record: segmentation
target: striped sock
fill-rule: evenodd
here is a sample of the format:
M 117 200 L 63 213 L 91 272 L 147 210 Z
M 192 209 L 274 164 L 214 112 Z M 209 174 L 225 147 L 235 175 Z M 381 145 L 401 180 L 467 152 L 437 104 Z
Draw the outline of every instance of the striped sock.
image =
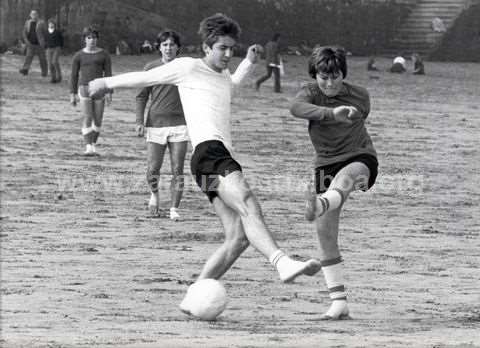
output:
M 345 194 L 340 190 L 336 188 L 333 188 L 328 190 L 323 194 L 317 198 L 317 207 L 319 208 L 317 213 L 317 217 L 322 215 L 326 213 L 327 211 L 332 210 L 338 209 L 344 202 L 345 198 Z
M 340 300 L 347 301 L 347 295 L 345 289 L 343 275 L 343 261 L 341 257 L 336 258 L 322 261 L 321 263 L 323 272 L 327 287 L 329 291 L 330 297 L 333 301 Z
M 269 261 L 276 269 L 277 267 L 278 261 L 283 257 L 287 255 L 282 251 L 279 249 L 269 256 Z

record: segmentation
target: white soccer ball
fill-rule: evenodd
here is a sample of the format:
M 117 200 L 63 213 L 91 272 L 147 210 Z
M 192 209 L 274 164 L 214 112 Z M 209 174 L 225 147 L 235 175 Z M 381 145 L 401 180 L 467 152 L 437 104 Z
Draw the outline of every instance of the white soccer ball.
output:
M 203 279 L 196 282 L 189 287 L 187 294 L 191 314 L 199 319 L 209 321 L 215 320 L 215 318 L 223 312 L 227 304 L 227 293 L 222 283 L 214 279 Z

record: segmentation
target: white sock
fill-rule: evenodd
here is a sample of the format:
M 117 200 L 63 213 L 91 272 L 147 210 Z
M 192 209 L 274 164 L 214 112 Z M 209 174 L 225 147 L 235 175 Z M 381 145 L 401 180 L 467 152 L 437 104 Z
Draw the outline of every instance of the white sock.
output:
M 343 272 L 343 265 L 341 257 L 322 261 L 322 269 L 332 303 L 329 309 L 324 315 L 327 317 L 334 319 L 339 319 L 343 316 L 348 314 L 349 312 L 347 304 L 347 297 L 344 285 Z
M 279 248 L 278 250 L 271 255 L 270 254 L 269 260 L 272 265 L 276 268 L 278 272 L 281 276 L 285 274 L 290 272 L 292 267 L 298 267 L 297 263 L 300 264 L 300 262 L 298 261 L 293 260 L 287 255 L 282 251 Z
M 320 196 L 317 196 L 317 202 L 318 216 L 322 215 L 326 212 L 332 210 L 338 209 L 342 205 L 344 201 L 344 193 L 337 189 L 330 189 Z
M 342 315 L 348 315 L 349 310 L 348 309 L 347 301 L 345 300 L 334 300 L 325 315 L 326 316 L 336 319 L 341 318 Z
M 287 255 L 284 252 L 279 249 L 276 250 L 276 251 L 269 256 L 269 261 L 275 268 L 280 258 Z
M 180 216 L 178 212 L 178 208 L 174 207 L 171 207 L 170 210 L 170 219 L 175 220 L 181 219 L 180 218 Z
M 84 127 L 86 128 L 82 128 L 81 131 L 82 135 L 86 135 L 90 133 L 91 131 L 92 133 L 92 127 Z
M 286 282 L 290 282 L 297 276 L 302 273 L 302 272 L 305 267 L 305 263 L 298 261 L 292 259 L 282 251 L 279 249 L 272 254 L 269 258 L 270 263 L 274 266 L 279 274 L 281 280 Z
M 336 300 L 346 300 L 347 297 L 344 285 L 343 272 L 343 265 L 341 257 L 339 257 L 334 259 L 322 261 L 322 269 L 326 283 L 328 289 L 330 294 L 330 298 L 335 301 Z
M 325 278 L 325 283 L 327 283 L 327 287 L 330 294 L 330 298 L 335 301 L 336 300 L 347 300 L 347 294 L 345 291 L 343 276 L 343 261 L 341 257 L 338 257 L 334 259 L 326 260 L 322 261 L 322 271 Z

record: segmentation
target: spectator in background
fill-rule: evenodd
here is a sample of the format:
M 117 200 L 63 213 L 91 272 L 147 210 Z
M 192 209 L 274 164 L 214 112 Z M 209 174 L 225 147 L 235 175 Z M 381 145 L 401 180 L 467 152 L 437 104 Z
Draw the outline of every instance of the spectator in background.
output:
M 406 63 L 405 59 L 402 56 L 398 56 L 394 58 L 393 63 L 389 70 L 392 73 L 402 73 L 406 72 Z
M 70 102 L 73 106 L 77 106 L 77 99 L 79 99 L 84 118 L 83 119 L 81 131 L 86 144 L 86 148 L 85 155 L 90 156 L 96 154 L 96 144 L 101 131 L 105 102 L 108 106 L 112 100 L 112 89 L 102 97 L 91 97 L 89 94 L 88 83 L 96 78 L 112 76 L 111 58 L 107 51 L 97 46 L 97 41 L 99 37 L 99 31 L 92 27 L 87 27 L 83 29 L 82 35 L 84 42 L 84 48 L 80 50 L 73 56 L 70 85 Z
M 280 70 L 281 58 L 279 52 L 279 44 L 280 34 L 276 33 L 271 40 L 267 43 L 265 47 L 266 55 L 266 65 L 267 73 L 255 82 L 255 87 L 257 91 L 258 91 L 262 83 L 270 78 L 273 72 L 274 78 L 274 92 L 281 93 Z
M 183 193 L 184 181 L 183 174 L 184 164 L 189 138 L 183 110 L 177 86 L 169 84 L 160 84 L 148 87 L 144 87 L 136 97 L 136 129 L 138 137 L 146 135 L 147 147 L 147 181 L 151 191 L 149 210 L 152 216 L 159 216 L 159 188 L 160 172 L 166 150 L 169 149 L 172 175 L 170 188 L 171 196 L 171 203 L 169 216 L 171 220 L 181 219 L 178 210 Z M 150 70 L 168 63 L 174 60 L 180 52 L 181 43 L 179 34 L 172 30 L 163 30 L 157 37 L 158 46 L 161 57 L 153 62 L 148 63 L 144 70 Z M 145 119 L 145 109 L 150 99 L 150 105 Z
M 376 65 L 376 60 L 374 56 L 370 57 L 367 63 L 367 71 L 378 71 L 378 69 Z
M 30 18 L 25 23 L 23 30 L 23 39 L 26 44 L 26 56 L 23 67 L 18 71 L 23 75 L 27 75 L 29 71 L 32 62 L 35 55 L 39 56 L 42 77 L 46 77 L 48 73 L 47 62 L 45 52 L 45 37 L 47 32 L 45 22 L 39 18 L 38 10 L 32 10 L 30 13 Z
M 48 19 L 48 30 L 46 34 L 46 49 L 48 65 L 50 73 L 51 78 L 50 83 L 59 83 L 62 79 L 61 67 L 60 66 L 59 59 L 62 49 L 64 45 L 64 41 L 63 36 L 60 30 L 58 30 L 56 23 L 54 19 Z
M 153 47 L 150 42 L 149 40 L 144 40 L 144 41 L 140 48 L 140 53 L 152 53 L 153 51 Z
M 421 57 L 418 53 L 413 53 L 411 57 L 413 65 L 414 65 L 413 72 L 414 75 L 424 75 L 425 73 L 423 61 Z
M 25 55 L 26 53 L 26 44 L 21 40 L 23 39 L 17 39 L 14 46 L 9 47 L 6 53 L 9 54 Z

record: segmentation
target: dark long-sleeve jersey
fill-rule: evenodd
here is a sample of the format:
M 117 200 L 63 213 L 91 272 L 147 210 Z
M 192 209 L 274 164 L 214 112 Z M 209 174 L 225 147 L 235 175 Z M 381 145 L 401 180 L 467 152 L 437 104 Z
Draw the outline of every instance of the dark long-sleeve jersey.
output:
M 74 55 L 72 63 L 72 69 L 70 83 L 70 92 L 76 94 L 78 91 L 78 85 L 88 85 L 89 82 L 95 78 L 108 77 L 112 76 L 111 59 L 109 53 L 103 50 L 93 53 L 86 53 L 82 49 Z
M 344 82 L 341 92 L 333 97 L 329 97 L 322 93 L 317 83 L 310 83 L 303 86 L 296 96 L 291 107 L 291 113 L 295 116 L 303 118 L 309 118 L 308 131 L 316 153 L 315 162 L 315 168 L 343 161 L 360 154 L 369 154 L 377 157 L 373 144 L 365 126 L 365 121 L 370 111 L 370 100 L 367 90 L 361 87 L 350 84 Z M 349 123 L 336 121 L 333 116 L 333 109 L 339 106 L 353 106 L 364 116 Z
M 136 97 L 136 124 L 144 124 L 144 113 L 149 98 L 150 96 L 151 101 L 145 124 L 146 127 L 172 127 L 186 124 L 183 110 L 177 86 L 172 85 L 161 84 L 143 88 Z M 160 58 L 148 64 L 145 68 L 145 70 L 149 70 L 164 64 Z

